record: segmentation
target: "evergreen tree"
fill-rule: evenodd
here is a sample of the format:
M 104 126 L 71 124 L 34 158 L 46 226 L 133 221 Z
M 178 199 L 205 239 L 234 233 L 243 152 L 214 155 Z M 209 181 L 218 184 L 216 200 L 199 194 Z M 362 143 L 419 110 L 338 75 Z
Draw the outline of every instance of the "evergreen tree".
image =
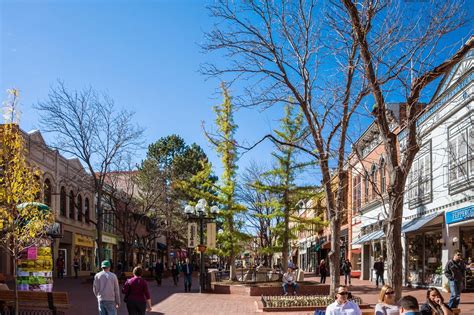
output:
M 230 267 L 230 279 L 235 281 L 236 277 L 235 260 L 242 247 L 243 242 L 248 239 L 248 236 L 240 231 L 242 223 L 237 220 L 237 214 L 244 212 L 246 208 L 236 202 L 236 173 L 238 168 L 237 163 L 238 158 L 237 145 L 235 138 L 235 133 L 237 126 L 234 122 L 234 114 L 235 110 L 225 84 L 221 84 L 224 98 L 224 102 L 219 106 L 214 107 L 217 116 L 215 122 L 218 130 L 216 135 L 206 134 L 209 140 L 214 146 L 221 159 L 223 166 L 223 172 L 219 188 L 218 202 L 224 207 L 219 214 L 222 219 L 222 227 L 217 236 L 218 245 L 221 252 L 228 259 Z
M 282 252 L 282 267 L 285 271 L 288 265 L 291 241 L 297 238 L 296 232 L 302 230 L 314 228 L 314 225 L 319 225 L 323 224 L 322 219 L 318 216 L 310 219 L 299 217 L 297 211 L 297 204 L 302 200 L 305 207 L 305 200 L 309 199 L 315 195 L 315 186 L 303 186 L 296 184 L 297 176 L 315 164 L 314 162 L 298 162 L 298 152 L 295 146 L 289 145 L 276 144 L 276 150 L 272 154 L 276 162 L 273 169 L 261 175 L 265 178 L 271 177 L 276 179 L 273 184 L 267 184 L 263 181 L 258 181 L 254 183 L 254 187 L 259 191 L 268 193 L 273 197 L 264 201 L 264 206 L 274 209 L 270 214 L 264 216 L 277 222 L 272 231 L 277 238 L 276 247 L 267 250 L 274 253 L 277 252 Z M 287 105 L 285 108 L 285 116 L 281 120 L 281 130 L 274 130 L 280 143 L 285 143 L 297 145 L 304 139 L 305 133 L 303 122 L 303 116 L 300 110 L 296 115 L 293 106 Z M 279 220 L 273 220 L 276 218 L 282 218 Z

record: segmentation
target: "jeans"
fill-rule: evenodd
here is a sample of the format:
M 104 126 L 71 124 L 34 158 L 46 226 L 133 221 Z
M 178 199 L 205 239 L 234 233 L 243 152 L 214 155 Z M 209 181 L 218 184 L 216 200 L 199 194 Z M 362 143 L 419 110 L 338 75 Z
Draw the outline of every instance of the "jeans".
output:
M 457 308 L 460 302 L 461 288 L 461 281 L 457 280 L 458 281 L 454 280 L 455 281 L 450 280 L 449 282 L 450 292 L 450 299 L 447 305 L 451 308 Z
M 380 280 L 382 285 L 385 285 L 384 281 L 383 274 L 378 274 L 377 272 L 376 277 L 376 284 L 377 288 L 379 284 L 379 278 Z
M 345 285 L 349 284 L 350 286 L 351 282 L 351 277 L 350 272 L 348 273 L 344 273 Z
M 190 291 L 192 283 L 192 274 L 184 274 L 184 278 L 185 292 Z
M 326 275 L 325 274 L 321 274 L 320 277 L 320 283 L 323 283 L 324 284 L 326 280 Z
M 116 305 L 115 301 L 100 301 L 99 304 L 99 315 L 116 315 L 117 313 Z
M 132 301 L 128 301 L 126 305 L 127 305 L 128 314 L 131 315 L 145 315 L 146 311 L 146 302 L 140 302 Z
M 287 295 L 288 293 L 288 288 L 290 285 L 293 289 L 294 295 L 296 295 L 296 291 L 298 286 L 297 287 L 297 283 L 294 283 L 294 282 L 290 284 L 286 283 L 283 283 L 282 287 L 283 287 L 284 294 Z

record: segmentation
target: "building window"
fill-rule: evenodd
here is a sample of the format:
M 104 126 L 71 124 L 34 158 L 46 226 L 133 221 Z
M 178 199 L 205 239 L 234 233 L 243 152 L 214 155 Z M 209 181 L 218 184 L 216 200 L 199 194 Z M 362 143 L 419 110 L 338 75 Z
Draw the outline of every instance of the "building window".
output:
M 83 209 L 82 196 L 80 195 L 78 195 L 77 200 L 77 207 L 78 211 L 77 220 L 81 222 L 83 221 Z
M 382 158 L 380 162 L 380 169 L 379 167 L 380 175 L 380 189 L 382 194 L 386 192 L 386 166 L 384 158 Z
M 60 194 L 60 209 L 61 215 L 66 216 L 67 216 L 67 200 L 66 191 L 65 187 L 61 187 Z
M 44 195 L 43 202 L 50 207 L 51 207 L 52 203 L 52 190 L 51 183 L 50 179 L 46 178 L 44 182 Z
M 371 182 L 372 188 L 372 199 L 376 199 L 377 193 L 377 180 L 378 174 L 376 165 L 373 165 L 371 169 L 371 178 L 372 184 Z
M 90 223 L 90 206 L 89 199 L 87 198 L 85 198 L 85 212 L 84 210 L 85 217 L 85 221 L 86 223 Z
M 414 207 L 424 203 L 431 200 L 432 195 L 431 186 L 432 179 L 431 158 L 431 141 L 423 146 L 417 155 L 412 165 L 412 167 L 408 177 L 409 189 L 408 195 L 409 203 L 410 207 Z
M 69 197 L 69 218 L 71 219 L 75 219 L 75 197 L 73 192 L 71 189 Z
M 361 206 L 361 176 L 357 176 L 353 178 L 353 213 L 355 213 L 360 210 Z
M 456 193 L 469 187 L 469 181 L 473 178 L 474 172 L 474 130 L 472 126 L 472 121 L 469 119 L 466 120 L 449 129 L 448 144 L 449 163 L 448 170 L 448 174 L 449 188 L 451 193 Z
M 365 197 L 364 199 L 366 203 L 369 201 L 369 175 L 370 174 L 366 173 L 364 180 Z

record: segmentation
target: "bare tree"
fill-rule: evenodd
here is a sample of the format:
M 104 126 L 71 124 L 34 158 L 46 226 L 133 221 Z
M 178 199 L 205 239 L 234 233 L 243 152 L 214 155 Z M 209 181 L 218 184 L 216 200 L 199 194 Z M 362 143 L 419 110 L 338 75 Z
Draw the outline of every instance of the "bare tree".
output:
M 368 91 L 363 81 L 357 79 L 356 73 L 359 62 L 358 45 L 353 34 L 347 17 L 343 16 L 339 10 L 317 5 L 317 1 L 284 1 L 276 2 L 268 0 L 237 2 L 222 0 L 210 7 L 211 15 L 220 21 L 214 30 L 207 34 L 207 44 L 203 47 L 207 52 L 223 50 L 230 61 L 222 66 L 211 64 L 202 65 L 202 73 L 211 76 L 221 76 L 244 80 L 248 83 L 241 101 L 241 105 L 266 107 L 276 104 L 293 103 L 301 107 L 307 128 L 308 141 L 301 148 L 318 160 L 322 177 L 322 183 L 326 196 L 326 209 L 332 235 L 329 262 L 331 270 L 331 284 L 333 288 L 339 284 L 340 229 L 344 208 L 344 171 L 346 136 L 350 119 L 359 104 Z
M 87 88 L 80 91 L 67 89 L 63 82 L 59 82 L 56 86 L 52 87 L 46 100 L 40 102 L 35 106 L 41 116 L 41 128 L 46 132 L 54 133 L 55 147 L 66 154 L 80 159 L 85 165 L 93 179 L 96 196 L 97 219 L 95 223 L 97 230 L 97 238 L 99 261 L 103 260 L 102 232 L 103 221 L 102 196 L 104 192 L 105 178 L 117 160 L 124 154 L 135 151 L 141 144 L 143 130 L 132 123 L 133 113 L 125 110 L 118 110 L 113 100 L 106 94 L 100 93 L 91 88 Z
M 417 129 L 417 120 L 426 107 L 420 101 L 423 92 L 428 85 L 451 69 L 474 45 L 473 36 L 454 55 L 448 55 L 442 41 L 446 34 L 453 32 L 465 23 L 467 10 L 461 1 L 434 1 L 412 4 L 393 1 L 377 1 L 367 0 L 355 3 L 350 0 L 340 0 L 349 19 L 354 33 L 360 46 L 360 52 L 364 65 L 363 74 L 369 83 L 371 92 L 375 103 L 372 114 L 379 130 L 386 153 L 389 178 L 388 198 L 389 208 L 384 224 L 384 229 L 387 240 L 387 266 L 389 283 L 396 289 L 397 297 L 400 297 L 403 277 L 402 273 L 401 238 L 401 230 L 405 185 L 411 166 L 420 147 L 420 135 Z M 405 115 L 402 125 L 403 131 L 399 134 L 399 129 L 392 126 L 388 114 L 387 100 L 394 94 L 404 99 L 402 109 Z M 400 152 L 399 145 L 401 137 L 403 139 Z
M 270 203 L 274 198 L 270 192 L 258 190 L 254 183 L 263 181 L 265 185 L 276 185 L 276 181 L 268 177 L 262 178 L 261 175 L 267 172 L 265 169 L 254 162 L 244 171 L 241 177 L 239 185 L 237 189 L 238 200 L 247 206 L 247 210 L 244 214 L 246 225 L 248 230 L 246 232 L 250 235 L 254 235 L 256 231 L 258 252 L 265 262 L 268 267 L 272 260 L 272 256 L 277 250 L 276 236 L 272 230 L 281 222 L 282 218 L 273 214 L 273 208 Z

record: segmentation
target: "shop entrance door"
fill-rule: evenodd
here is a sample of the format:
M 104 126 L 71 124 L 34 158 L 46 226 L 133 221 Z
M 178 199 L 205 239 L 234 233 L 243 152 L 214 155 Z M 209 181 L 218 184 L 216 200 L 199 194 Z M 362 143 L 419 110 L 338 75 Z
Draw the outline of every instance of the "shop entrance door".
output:
M 60 255 L 62 254 L 63 259 L 64 257 L 64 276 L 67 276 L 68 264 L 68 262 L 67 249 L 61 248 L 59 248 L 58 253 Z

